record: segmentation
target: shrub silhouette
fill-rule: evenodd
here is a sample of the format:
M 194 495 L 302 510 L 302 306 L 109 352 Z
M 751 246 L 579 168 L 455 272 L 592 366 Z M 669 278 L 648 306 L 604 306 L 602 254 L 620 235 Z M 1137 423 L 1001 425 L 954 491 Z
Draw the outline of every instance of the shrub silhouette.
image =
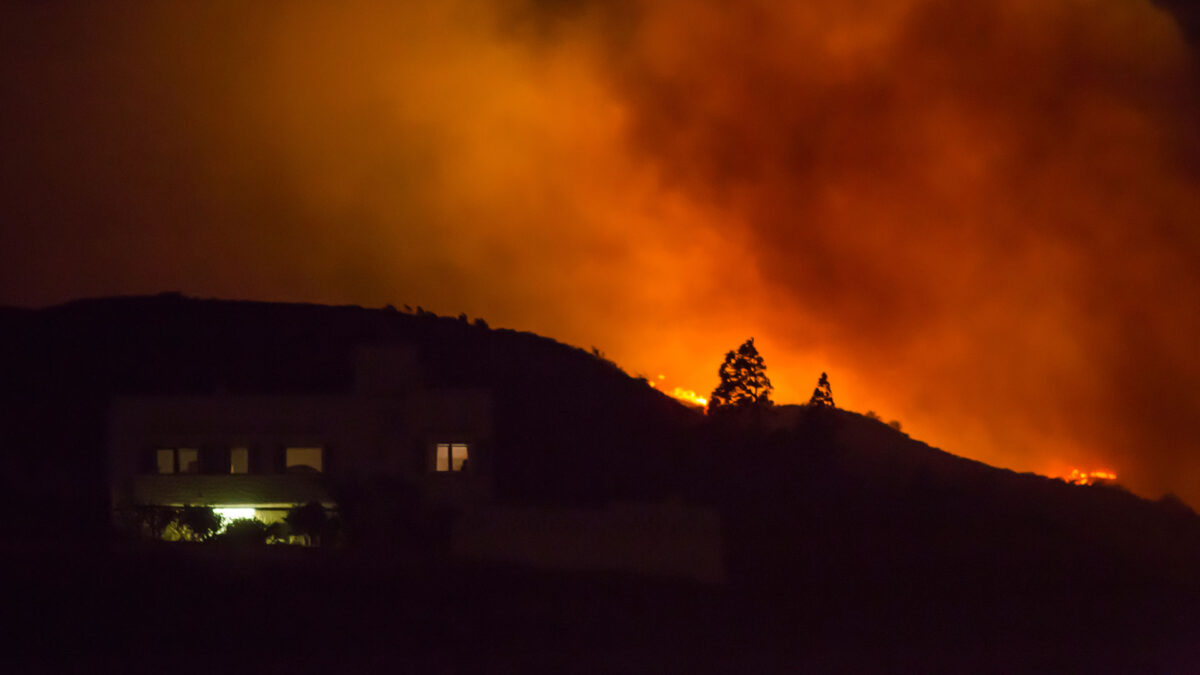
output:
M 1165 511 L 1176 517 L 1192 519 L 1198 518 L 1196 512 L 1182 499 L 1175 494 L 1168 492 L 1163 495 L 1158 501 L 1158 505 Z
M 306 504 L 296 506 L 290 509 L 284 519 L 290 533 L 305 537 L 310 545 L 321 545 L 330 524 L 330 519 L 324 507 L 319 502 L 313 501 Z
M 179 521 L 179 510 L 170 507 L 146 505 L 139 505 L 134 507 L 132 516 L 134 524 L 140 534 L 155 539 L 163 539 L 165 531 Z
M 254 518 L 239 518 L 231 521 L 219 538 L 222 541 L 235 544 L 250 545 L 262 544 L 266 542 L 268 529 L 266 524 Z
M 288 543 L 291 533 L 286 523 L 282 521 L 277 521 L 266 526 L 265 536 L 267 543 Z
M 183 530 L 184 538 L 194 541 L 207 541 L 220 529 L 223 519 L 209 506 L 194 506 L 186 505 L 179 514 L 178 522 Z

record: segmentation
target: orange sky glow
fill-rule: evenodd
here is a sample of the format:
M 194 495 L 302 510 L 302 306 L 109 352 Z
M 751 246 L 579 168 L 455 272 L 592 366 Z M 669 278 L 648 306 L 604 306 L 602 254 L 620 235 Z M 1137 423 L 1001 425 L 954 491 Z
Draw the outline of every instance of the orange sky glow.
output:
M 1176 16 L 1150 0 L 816 0 L 812 2 L 500 2 L 199 3 L 195 4 L 24 3 L 0 11 L 3 142 L 0 304 L 43 305 L 76 297 L 178 290 L 190 295 L 380 306 L 410 304 L 599 348 L 630 373 L 707 398 L 724 353 L 753 335 L 781 402 L 805 402 L 824 370 L 839 406 L 901 421 L 905 433 L 947 450 L 1003 467 L 1057 475 L 1099 466 L 1142 495 L 1171 491 L 1200 506 L 1200 145 L 1198 52 Z

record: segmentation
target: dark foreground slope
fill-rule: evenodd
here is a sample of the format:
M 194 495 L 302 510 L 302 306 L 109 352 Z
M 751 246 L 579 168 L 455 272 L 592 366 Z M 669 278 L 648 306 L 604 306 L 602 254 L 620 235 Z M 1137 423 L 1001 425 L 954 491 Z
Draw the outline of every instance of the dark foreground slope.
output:
M 427 554 L 346 550 L 237 549 L 195 545 L 12 547 L 7 556 L 11 615 L 26 617 L 14 638 L 23 663 L 55 672 L 100 663 L 189 671 L 691 672 L 1200 672 L 1200 523 L 1189 509 L 1176 501 L 1147 501 L 1110 486 L 1081 487 L 1001 470 L 933 449 L 873 420 L 840 410 L 802 411 L 794 421 L 703 419 L 590 354 L 536 336 L 492 330 L 457 320 L 364 309 L 201 301 L 170 297 L 82 302 L 50 310 L 4 314 L 5 445 L 10 514 L 69 504 L 72 486 L 94 486 L 106 397 L 119 393 L 250 391 L 323 391 L 349 387 L 348 353 L 355 343 L 393 339 L 419 346 L 432 366 L 425 375 L 430 383 L 496 387 L 500 437 L 512 452 L 500 478 L 509 499 L 555 503 L 673 495 L 720 510 L 726 539 L 729 582 L 716 588 L 669 580 L 472 566 Z
M 437 557 L 357 549 L 234 548 L 200 544 L 120 545 L 104 549 L 9 551 L 6 599 L 11 615 L 23 617 L 8 633 L 19 672 L 91 671 L 97 665 L 137 672 L 283 672 L 876 673 L 1189 673 L 1200 668 L 1200 614 L 1195 517 L 1175 506 L 1147 502 L 1113 488 L 1070 486 L 1043 478 L 1011 474 L 939 452 L 850 413 L 833 411 L 827 418 L 769 434 L 709 427 L 690 467 L 690 498 L 716 505 L 726 519 L 731 579 L 721 587 L 675 580 L 472 565 Z
M 730 542 L 731 596 L 765 644 L 792 646 L 798 655 L 823 655 L 871 669 L 886 667 L 906 671 L 930 663 L 972 672 L 986 665 L 1002 672 L 1191 672 L 1200 666 L 1200 522 L 1192 511 L 1175 500 L 1147 501 L 1114 486 L 1075 486 L 1032 474 L 1017 474 L 945 453 L 913 440 L 879 422 L 844 410 L 812 411 L 796 428 L 764 433 L 719 426 L 710 430 L 714 465 L 702 472 L 715 479 L 703 491 L 724 510 Z

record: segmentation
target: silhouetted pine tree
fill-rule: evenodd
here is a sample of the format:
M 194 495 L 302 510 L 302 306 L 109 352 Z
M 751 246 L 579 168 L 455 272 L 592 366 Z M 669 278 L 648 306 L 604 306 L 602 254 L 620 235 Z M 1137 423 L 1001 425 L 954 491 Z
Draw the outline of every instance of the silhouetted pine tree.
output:
M 810 406 L 828 407 L 835 407 L 830 384 L 828 380 L 827 374 L 823 372 L 811 397 L 809 403 Z
M 723 408 L 750 408 L 771 406 L 770 394 L 773 388 L 771 383 L 765 372 L 766 368 L 764 361 L 754 345 L 754 339 L 750 338 L 735 351 L 729 351 L 719 370 L 720 382 L 711 394 L 708 408 L 710 412 Z

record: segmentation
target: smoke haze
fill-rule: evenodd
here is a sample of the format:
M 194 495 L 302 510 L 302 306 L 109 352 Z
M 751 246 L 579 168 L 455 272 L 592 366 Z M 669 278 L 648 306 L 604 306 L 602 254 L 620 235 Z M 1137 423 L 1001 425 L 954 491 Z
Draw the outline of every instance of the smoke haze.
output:
M 544 2 L 379 3 L 11 4 L 0 11 L 0 140 L 5 150 L 0 169 L 0 303 L 38 306 L 80 296 L 177 290 L 203 296 L 363 304 L 417 304 L 600 348 L 632 373 L 667 374 L 666 386 L 711 391 L 723 353 L 754 335 L 782 402 L 804 402 L 821 371 L 829 371 L 838 405 L 899 419 L 912 435 L 959 454 L 1020 470 L 1113 469 L 1125 485 L 1151 497 L 1171 490 L 1200 505 L 1200 353 L 1200 99 L 1194 5 L 1130 0 L 815 0 L 811 2 Z

